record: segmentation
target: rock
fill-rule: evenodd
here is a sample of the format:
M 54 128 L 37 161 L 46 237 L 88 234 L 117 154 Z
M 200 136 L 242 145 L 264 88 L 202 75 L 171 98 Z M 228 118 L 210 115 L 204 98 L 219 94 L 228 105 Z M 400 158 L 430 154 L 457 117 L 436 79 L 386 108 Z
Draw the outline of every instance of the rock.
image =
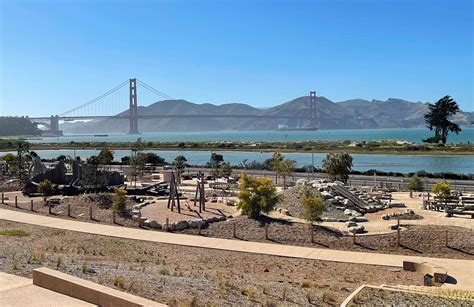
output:
M 88 268 L 87 273 L 94 274 L 98 273 L 96 272 L 98 271 L 94 268 Z
M 162 229 L 162 225 L 155 220 L 153 220 L 149 223 L 149 227 L 151 228 L 158 229 Z
M 341 210 L 342 211 L 346 209 L 344 206 L 336 206 L 336 207 L 337 210 Z
M 356 227 L 359 225 L 355 222 L 351 221 L 349 221 L 345 222 L 345 223 L 348 228 L 352 227 Z
M 284 209 L 282 208 L 280 212 L 284 215 L 291 216 L 289 210 L 288 209 Z
M 296 185 L 301 185 L 305 186 L 307 184 L 307 180 L 305 179 L 299 179 L 296 181 Z
M 207 221 L 208 223 L 212 223 L 220 221 L 219 220 L 219 218 L 217 217 L 210 217 L 212 218 L 208 218 Z
M 187 228 L 188 228 L 188 222 L 186 221 L 180 221 L 176 223 L 175 222 L 175 226 L 174 230 L 178 231 L 183 230 Z
M 381 217 L 383 220 L 390 220 L 390 216 L 389 215 L 385 215 Z
M 362 216 L 357 216 L 359 217 L 354 217 L 356 223 L 357 222 L 368 222 L 368 219 L 366 217 Z
M 207 221 L 203 219 L 200 219 L 194 218 L 188 221 L 188 226 L 191 228 L 198 228 L 200 224 L 201 228 L 204 228 L 207 223 Z
M 321 196 L 325 199 L 330 199 L 334 197 L 331 193 L 326 191 L 322 191 L 321 194 Z
M 269 270 L 270 269 L 266 268 L 262 271 L 265 272 L 269 272 Z
M 344 199 L 342 202 L 342 203 L 344 206 L 348 206 L 350 202 L 349 199 Z
M 354 233 L 352 232 L 354 232 L 358 234 L 366 232 L 365 231 L 365 227 L 363 226 L 358 226 L 350 228 L 350 232 Z
M 354 210 L 349 209 L 345 209 L 344 212 L 344 214 L 352 216 L 359 216 L 362 215 L 358 212 Z
M 328 217 L 323 217 L 322 220 L 326 222 L 337 222 L 337 219 L 336 218 Z
M 390 230 L 397 230 L 398 228 L 398 224 L 390 224 L 389 227 Z
M 132 214 L 137 215 L 140 213 L 140 210 L 136 209 L 134 209 L 130 212 L 132 212 Z
M 390 208 L 402 208 L 406 207 L 404 203 L 398 202 L 393 202 L 389 204 Z

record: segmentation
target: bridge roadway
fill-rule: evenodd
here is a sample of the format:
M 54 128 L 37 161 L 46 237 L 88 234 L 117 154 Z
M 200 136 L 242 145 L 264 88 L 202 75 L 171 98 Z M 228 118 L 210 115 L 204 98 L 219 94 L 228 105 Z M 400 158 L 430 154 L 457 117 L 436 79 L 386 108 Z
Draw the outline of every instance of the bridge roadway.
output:
M 301 116 L 279 115 L 256 115 L 234 114 L 195 114 L 197 115 L 189 114 L 178 114 L 180 115 L 172 114 L 166 114 L 152 115 L 140 114 L 136 116 L 139 119 L 167 118 L 270 118 L 293 119 L 311 119 L 311 116 Z M 80 120 L 103 119 L 130 119 L 130 115 L 101 116 L 103 115 L 91 115 L 89 116 L 61 116 L 57 118 L 60 120 L 67 121 Z M 51 120 L 51 117 L 29 117 L 29 119 L 34 120 L 42 121 Z

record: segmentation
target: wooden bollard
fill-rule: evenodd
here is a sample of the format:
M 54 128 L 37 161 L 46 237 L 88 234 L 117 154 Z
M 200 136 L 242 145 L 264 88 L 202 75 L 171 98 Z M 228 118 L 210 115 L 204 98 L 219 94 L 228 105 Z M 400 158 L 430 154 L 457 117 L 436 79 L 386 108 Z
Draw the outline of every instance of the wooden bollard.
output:
M 268 233 L 268 229 L 269 225 L 267 224 L 265 224 L 265 239 L 268 240 L 269 238 Z
M 113 224 L 116 224 L 116 211 L 114 211 L 116 210 L 112 211 L 112 220 Z
M 397 244 L 398 246 L 402 245 L 400 243 L 400 219 L 401 218 L 397 217 Z
M 71 217 L 71 205 L 72 204 L 68 203 L 67 212 L 67 216 L 70 217 Z
M 48 213 L 51 215 L 52 214 L 52 210 L 51 203 L 50 201 L 47 202 L 48 206 Z
M 445 243 L 446 247 L 449 247 L 448 242 L 448 230 L 445 230 Z
M 1 203 L 4 204 L 4 194 L 2 191 L 1 196 Z
M 93 211 L 92 206 L 90 206 L 89 209 L 89 217 L 91 221 L 93 218 L 93 213 L 92 209 Z
M 236 234 L 236 224 L 235 223 L 231 224 L 233 225 L 233 237 L 236 238 L 237 237 Z
M 311 243 L 314 243 L 314 230 L 311 224 Z
M 19 197 L 15 196 L 15 207 L 18 208 L 18 198 Z
M 166 221 L 166 231 L 169 232 L 169 219 L 167 216 Z
M 201 235 L 201 223 L 198 223 L 198 235 Z
M 30 201 L 30 210 L 33 211 L 34 211 L 34 202 L 32 198 Z
M 355 230 L 351 231 L 353 232 L 353 245 L 357 244 L 356 243 L 356 234 Z

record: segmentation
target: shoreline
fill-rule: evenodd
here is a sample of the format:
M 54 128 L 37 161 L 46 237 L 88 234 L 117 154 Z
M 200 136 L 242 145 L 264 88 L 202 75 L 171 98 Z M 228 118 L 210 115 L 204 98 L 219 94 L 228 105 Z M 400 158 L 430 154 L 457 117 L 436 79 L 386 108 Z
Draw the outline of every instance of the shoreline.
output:
M 305 141 L 297 142 L 247 142 L 217 141 L 209 142 L 145 142 L 144 151 L 151 150 L 176 151 L 208 151 L 231 152 L 260 152 L 305 153 L 309 154 L 314 153 L 333 153 L 346 152 L 350 154 L 377 155 L 395 155 L 418 156 L 469 156 L 474 155 L 474 144 L 439 145 L 427 144 L 406 144 L 400 145 L 395 142 L 379 141 L 367 142 L 359 147 L 349 146 L 340 142 L 309 142 Z M 87 150 L 108 147 L 114 150 L 132 150 L 134 142 L 79 142 L 77 143 L 30 143 L 30 150 Z M 0 152 L 16 151 L 16 147 L 13 144 L 5 147 L 0 147 Z

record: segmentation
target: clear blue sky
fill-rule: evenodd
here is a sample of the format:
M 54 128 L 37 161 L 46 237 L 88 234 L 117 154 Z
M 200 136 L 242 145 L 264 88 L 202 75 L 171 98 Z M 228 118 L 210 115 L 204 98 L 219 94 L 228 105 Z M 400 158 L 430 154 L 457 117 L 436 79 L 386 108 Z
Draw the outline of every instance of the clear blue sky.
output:
M 199 103 L 243 102 L 259 107 L 268 107 L 307 94 L 310 89 L 334 101 L 356 98 L 385 100 L 391 96 L 413 101 L 433 101 L 447 94 L 453 96 L 464 110 L 474 110 L 473 0 L 385 1 L 378 0 L 314 1 L 236 1 L 170 1 L 83 1 L 0 0 L 1 16 L 1 76 L 0 115 L 47 115 L 59 113 L 90 99 L 131 77 L 137 77 L 171 96 Z

